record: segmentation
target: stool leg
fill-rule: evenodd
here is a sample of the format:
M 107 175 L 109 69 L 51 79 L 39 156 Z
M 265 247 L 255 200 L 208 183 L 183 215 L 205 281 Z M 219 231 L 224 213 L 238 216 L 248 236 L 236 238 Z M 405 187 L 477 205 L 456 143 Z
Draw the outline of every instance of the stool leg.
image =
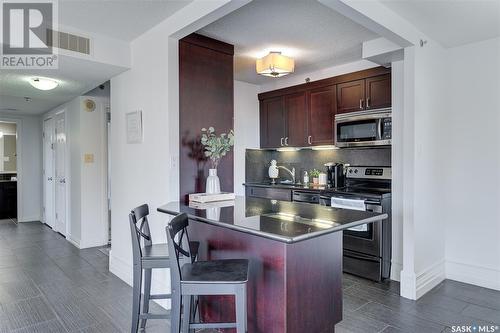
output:
M 183 295 L 182 298 L 182 333 L 189 333 L 190 329 L 189 330 L 191 315 L 191 295 Z
M 177 288 L 172 288 L 171 293 L 172 297 L 171 300 L 171 332 L 174 333 L 179 333 L 180 331 L 181 315 L 181 299 L 180 290 L 176 289 Z
M 143 305 L 142 312 L 145 313 L 149 313 L 149 306 L 151 290 L 151 285 L 152 269 L 145 269 L 144 272 L 144 286 Z M 141 319 L 140 326 L 141 329 L 144 329 L 146 325 L 146 319 Z
M 235 297 L 236 313 L 236 333 L 246 333 L 247 329 L 247 295 L 246 284 L 241 284 L 243 285 L 238 286 Z
M 133 265 L 133 297 L 132 316 L 131 333 L 137 333 L 139 324 L 140 306 L 141 291 L 142 275 L 142 267 L 139 265 Z

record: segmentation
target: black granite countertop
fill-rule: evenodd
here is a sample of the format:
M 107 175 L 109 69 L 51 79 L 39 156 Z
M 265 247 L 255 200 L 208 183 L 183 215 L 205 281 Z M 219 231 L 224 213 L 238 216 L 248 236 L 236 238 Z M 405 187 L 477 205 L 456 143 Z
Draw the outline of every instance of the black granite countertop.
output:
M 179 213 L 187 213 L 190 219 L 196 221 L 235 230 L 286 243 L 294 243 L 363 224 L 377 222 L 387 218 L 387 214 L 341 209 L 318 205 L 313 205 L 305 203 L 281 201 L 257 198 L 237 196 L 235 200 L 231 201 L 189 205 L 177 202 L 172 202 L 159 207 L 158 211 L 166 214 L 175 215 Z

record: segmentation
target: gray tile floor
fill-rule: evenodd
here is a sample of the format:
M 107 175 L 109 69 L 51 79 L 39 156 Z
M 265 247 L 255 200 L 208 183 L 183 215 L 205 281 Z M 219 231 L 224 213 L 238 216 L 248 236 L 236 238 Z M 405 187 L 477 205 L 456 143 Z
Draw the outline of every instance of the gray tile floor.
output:
M 131 288 L 108 271 L 108 257 L 102 248 L 78 250 L 61 236 L 40 223 L 20 223 L 16 225 L 11 221 L 0 221 L 0 332 L 93 332 L 100 333 L 129 331 L 131 304 Z M 379 284 L 348 275 L 344 275 L 344 320 L 336 326 L 336 332 L 451 332 L 451 325 L 500 325 L 500 292 L 447 280 L 416 302 L 405 299 L 398 296 L 399 285 L 396 281 Z M 169 325 L 165 320 L 148 321 L 146 332 L 169 332 Z M 159 306 L 153 306 L 154 311 L 163 311 Z

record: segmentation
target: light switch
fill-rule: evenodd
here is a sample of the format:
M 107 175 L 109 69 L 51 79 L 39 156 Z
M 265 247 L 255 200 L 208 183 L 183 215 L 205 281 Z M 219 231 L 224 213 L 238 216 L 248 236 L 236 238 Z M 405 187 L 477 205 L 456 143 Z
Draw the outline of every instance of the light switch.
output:
M 94 163 L 94 154 L 89 153 L 85 153 L 87 154 L 84 154 L 84 163 Z

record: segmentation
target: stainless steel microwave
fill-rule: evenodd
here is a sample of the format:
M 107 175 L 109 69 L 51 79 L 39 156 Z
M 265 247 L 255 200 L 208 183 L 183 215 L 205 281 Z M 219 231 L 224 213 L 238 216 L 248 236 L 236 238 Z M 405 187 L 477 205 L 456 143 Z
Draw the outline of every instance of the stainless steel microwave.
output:
M 391 145 L 392 133 L 392 125 L 391 108 L 385 109 L 371 110 L 338 114 L 335 117 L 335 127 L 334 129 L 335 145 L 340 148 L 347 147 L 363 147 L 376 146 Z

